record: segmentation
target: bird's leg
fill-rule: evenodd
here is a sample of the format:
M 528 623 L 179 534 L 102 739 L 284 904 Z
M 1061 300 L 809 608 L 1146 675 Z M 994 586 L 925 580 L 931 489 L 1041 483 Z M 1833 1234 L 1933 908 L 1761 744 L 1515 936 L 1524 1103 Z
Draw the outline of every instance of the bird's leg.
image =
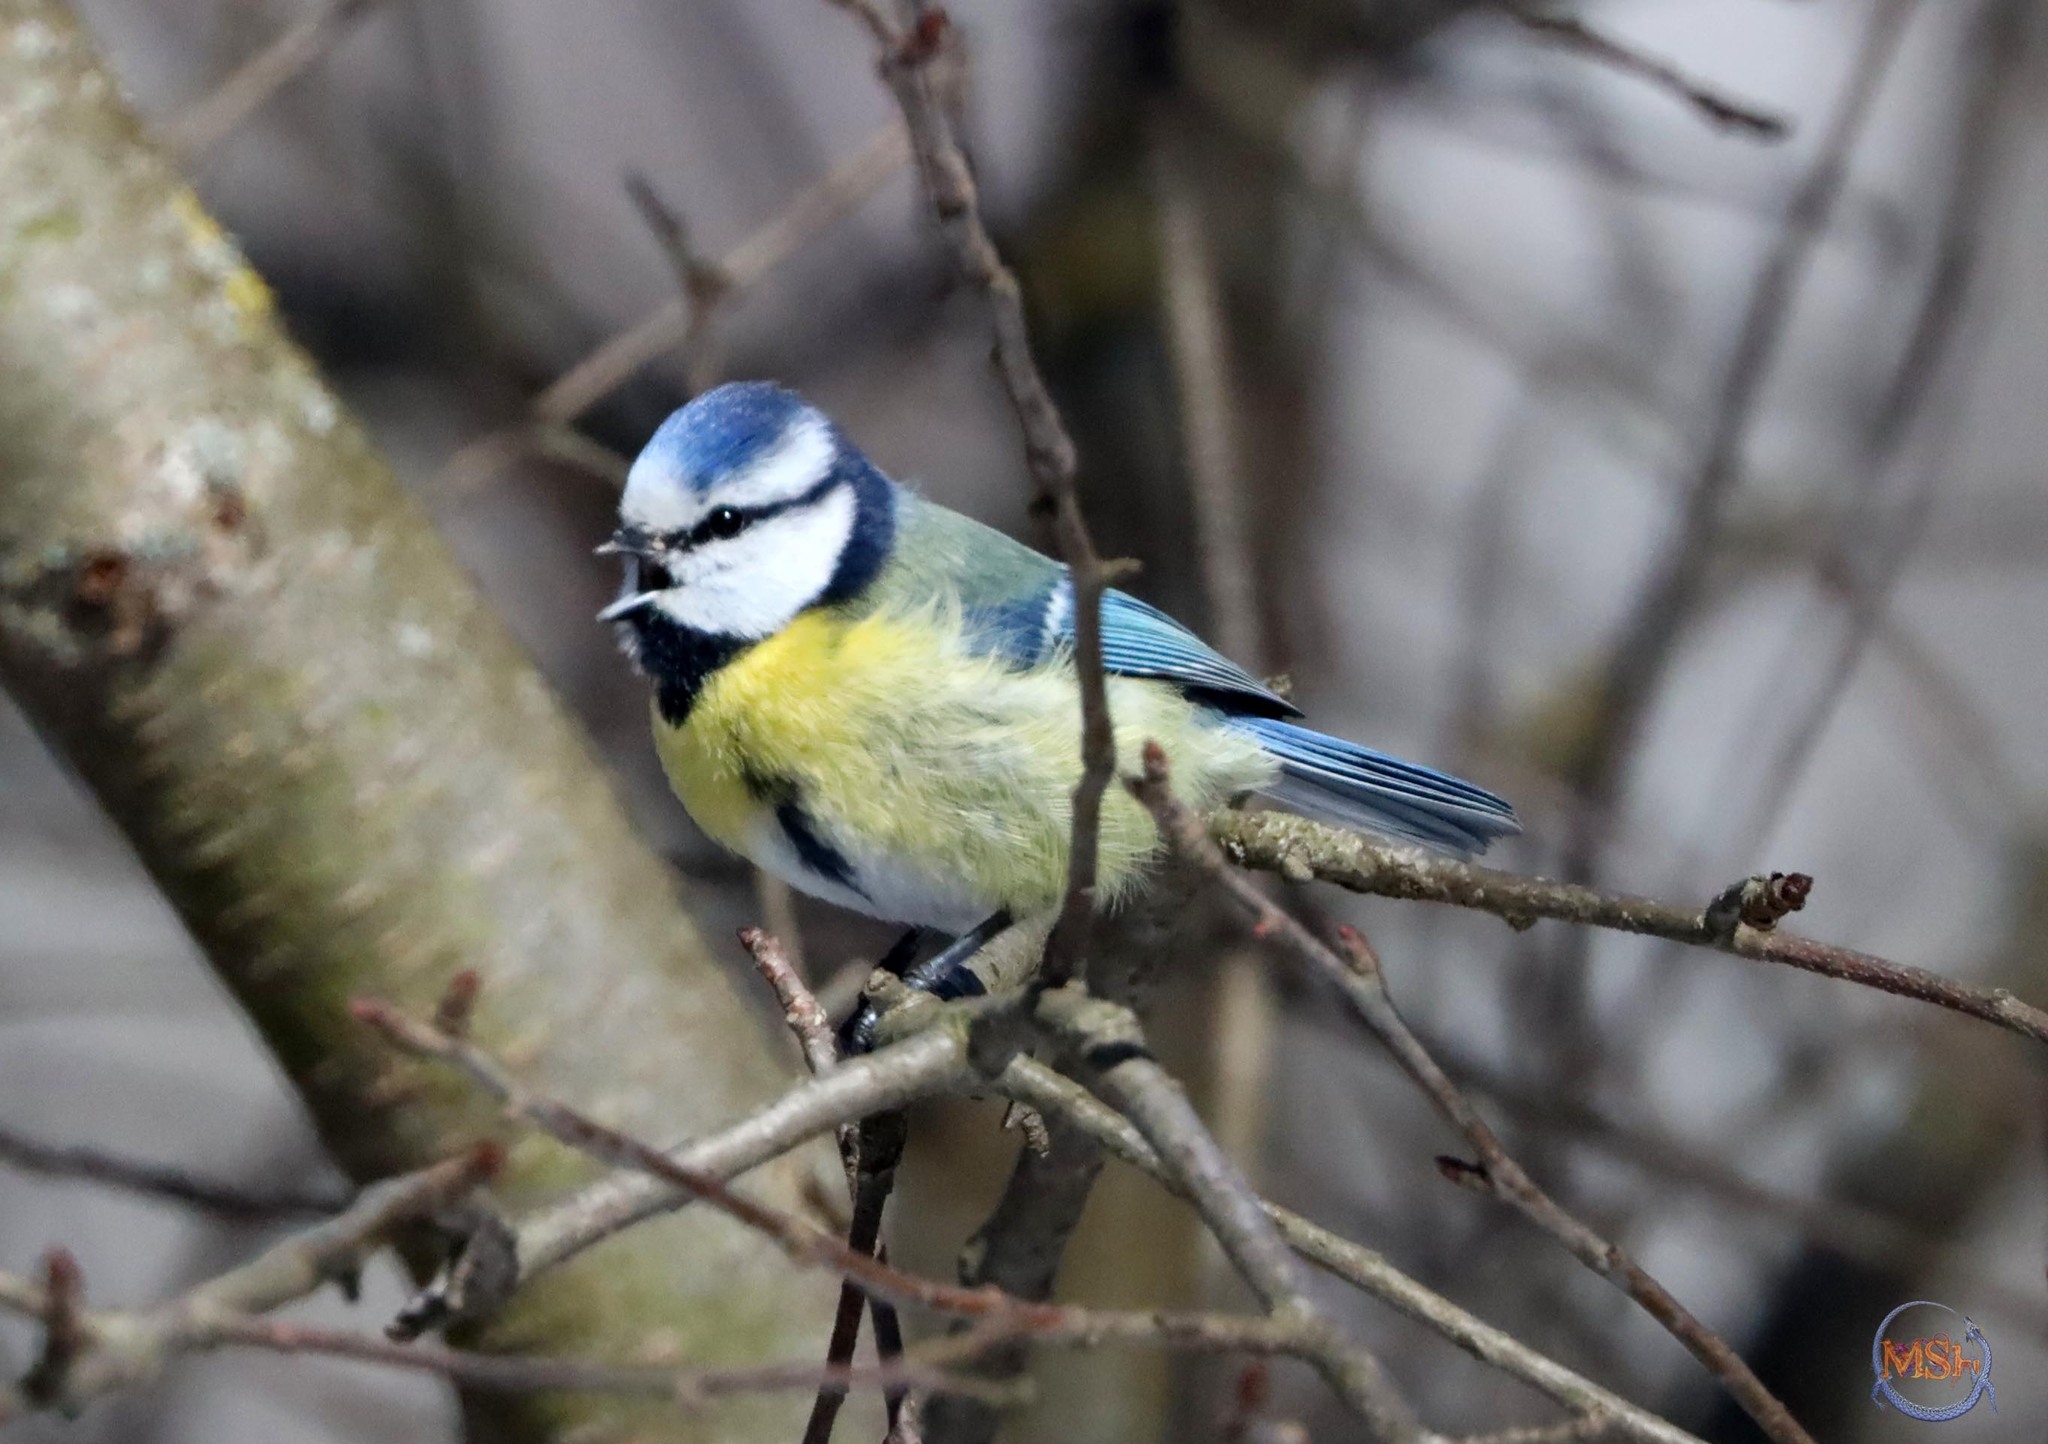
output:
M 915 930 L 897 943 L 883 959 L 881 966 L 901 976 L 906 986 L 944 1000 L 984 994 L 988 989 L 968 964 L 990 940 L 1012 924 L 1011 914 L 1005 909 L 996 912 L 925 961 L 908 967 L 891 967 L 891 962 L 907 949 L 914 951 L 918 936 Z M 841 1054 L 850 1057 L 870 1051 L 880 1019 L 880 1010 L 865 998 L 839 1031 Z
M 942 1000 L 981 995 L 987 991 L 984 982 L 968 965 L 989 941 L 1011 925 L 1013 919 L 1007 909 L 1001 909 L 955 939 L 933 957 L 903 973 L 905 983 L 911 988 L 929 993 Z
M 898 977 L 903 977 L 913 963 L 917 951 L 926 936 L 927 929 L 914 926 L 907 929 L 878 960 L 877 967 Z

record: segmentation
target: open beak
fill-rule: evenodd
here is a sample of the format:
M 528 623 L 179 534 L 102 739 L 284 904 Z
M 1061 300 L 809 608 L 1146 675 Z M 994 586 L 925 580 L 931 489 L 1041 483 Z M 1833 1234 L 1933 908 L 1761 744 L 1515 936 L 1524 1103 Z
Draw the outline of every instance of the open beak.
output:
M 659 594 L 655 592 L 638 591 L 625 593 L 598 613 L 596 619 L 600 622 L 614 622 L 624 618 L 652 603 Z
M 659 594 L 658 590 L 643 590 L 641 558 L 630 543 L 615 537 L 598 548 L 598 554 L 616 554 L 625 557 L 625 573 L 621 591 L 614 601 L 598 613 L 596 620 L 602 623 L 618 621 L 652 603 Z

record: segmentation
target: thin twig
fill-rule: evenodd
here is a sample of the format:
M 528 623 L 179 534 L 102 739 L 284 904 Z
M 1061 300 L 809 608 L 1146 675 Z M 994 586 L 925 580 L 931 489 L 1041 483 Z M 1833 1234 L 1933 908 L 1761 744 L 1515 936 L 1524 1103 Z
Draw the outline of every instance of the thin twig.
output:
M 1078 454 L 1033 355 L 1021 286 L 999 253 L 982 219 L 976 182 L 929 64 L 958 39 L 942 9 L 921 9 L 913 26 L 904 30 L 873 0 L 831 0 L 858 17 L 879 45 L 881 75 L 898 102 L 937 225 L 961 275 L 986 296 L 993 330 L 994 363 L 1020 424 L 1027 468 L 1034 487 L 1033 511 L 1049 519 L 1059 555 L 1068 566 L 1073 592 L 1074 663 L 1080 691 L 1082 719 L 1081 775 L 1074 790 L 1067 884 L 1060 914 L 1046 945 L 1042 976 L 1053 987 L 1071 978 L 1085 956 L 1094 916 L 1100 807 L 1115 768 L 1115 748 L 1102 661 L 1100 601 L 1109 577 L 1081 515 L 1076 488 Z
M 1553 13 L 1521 0 L 1507 0 L 1503 7 L 1512 19 L 1534 34 L 1642 80 L 1679 98 L 1711 123 L 1765 141 L 1781 141 L 1792 132 L 1786 117 L 1729 97 L 1688 76 L 1670 64 L 1635 49 L 1599 31 L 1577 17 Z
M 752 287 L 807 243 L 856 209 L 902 167 L 910 153 L 902 126 L 891 123 L 873 134 L 858 151 L 790 199 L 776 215 L 712 263 L 727 298 Z M 691 306 L 677 296 L 570 367 L 536 398 L 532 413 L 541 422 L 563 423 L 573 420 L 645 366 L 683 342 L 689 332 Z
M 1915 0 L 1881 0 L 1812 167 L 1788 204 L 1783 227 L 1755 280 L 1713 411 L 1711 431 L 1673 533 L 1660 550 L 1642 590 L 1622 626 L 1601 683 L 1597 716 L 1580 752 L 1573 780 L 1585 804 L 1566 844 L 1565 873 L 1575 881 L 1590 881 L 1651 701 L 1656 697 L 1702 590 L 1727 501 L 1740 487 L 1746 441 L 1785 336 L 1792 302 L 1848 173 L 1849 160 L 1913 11 Z
M 966 1289 L 922 1279 L 878 1262 L 791 1213 L 732 1190 L 721 1177 L 607 1125 L 563 1101 L 528 1091 L 495 1058 L 474 1043 L 449 1035 L 377 999 L 357 999 L 351 1011 L 405 1053 L 453 1066 L 503 1105 L 506 1112 L 576 1151 L 611 1166 L 641 1172 L 714 1208 L 775 1242 L 794 1262 L 831 1269 L 859 1284 L 867 1293 L 950 1313 L 980 1318 L 1007 1306 L 1000 1292 Z
M 786 1023 L 799 1044 L 807 1065 L 814 1075 L 823 1075 L 840 1063 L 837 1044 L 829 1018 L 784 951 L 776 936 L 767 930 L 751 927 L 740 930 L 739 938 L 781 1004 Z
M 352 1282 L 369 1256 L 403 1227 L 431 1217 L 464 1199 L 502 1166 L 503 1150 L 487 1143 L 428 1169 L 364 1189 L 355 1203 L 342 1214 L 277 1242 L 254 1258 L 147 1312 L 119 1316 L 118 1323 L 76 1314 L 77 1288 L 51 1280 L 30 1300 L 18 1286 L 0 1287 L 0 1307 L 36 1302 L 35 1314 L 51 1327 L 41 1366 L 14 1391 L 0 1390 L 0 1420 L 30 1408 L 75 1409 L 101 1394 L 153 1380 L 175 1354 L 219 1320 L 264 1313 L 310 1294 L 329 1281 Z M 53 1312 L 68 1294 L 73 1314 L 60 1359 Z
M 1144 774 L 1128 783 L 1178 855 L 1219 882 L 1255 920 L 1256 934 L 1276 939 L 1313 971 L 1336 985 L 1352 1008 L 1447 1119 L 1466 1138 L 1478 1156 L 1477 1164 L 1438 1160 L 1448 1177 L 1509 1204 L 1561 1243 L 1587 1267 L 1622 1290 L 1686 1346 L 1770 1438 L 1780 1444 L 1813 1444 L 1807 1433 L 1724 1339 L 1707 1327 L 1617 1245 L 1600 1236 L 1552 1200 L 1505 1151 L 1494 1132 L 1411 1031 L 1393 1005 L 1376 960 L 1361 934 L 1346 928 L 1341 934 L 1348 957 L 1343 959 L 1230 865 L 1197 816 L 1173 797 L 1165 755 L 1155 742 L 1146 744 Z
M 187 160 L 214 148 L 283 87 L 313 65 L 362 18 L 378 4 L 380 0 L 324 0 L 206 95 L 174 115 L 159 131 L 165 147 Z
M 646 176 L 634 171 L 626 177 L 627 194 L 662 249 L 688 314 L 681 346 L 685 394 L 694 395 L 710 386 L 715 366 L 717 313 L 731 291 L 726 276 L 716 261 L 702 256 L 692 243 L 682 215 L 669 206 Z
M 908 1122 L 903 1110 L 888 1110 L 862 1119 L 847 1157 L 852 1208 L 844 1246 L 853 1254 L 881 1259 L 880 1234 L 887 1201 L 893 1192 L 897 1169 L 907 1140 Z M 826 1356 L 827 1366 L 847 1364 L 853 1357 L 864 1307 L 870 1303 L 879 1309 L 892 1307 L 888 1301 L 869 1294 L 851 1277 L 843 1279 Z M 828 1383 L 819 1387 L 802 1444 L 829 1444 L 838 1412 L 848 1394 L 844 1388 Z
M 691 1169 L 725 1179 L 739 1175 L 849 1121 L 955 1088 L 972 1076 L 965 1027 L 946 1022 L 842 1064 L 828 1075 L 798 1083 L 780 1098 L 722 1130 L 677 1149 L 674 1156 Z M 516 1233 L 521 1282 L 576 1256 L 589 1247 L 649 1217 L 675 1211 L 695 1201 L 693 1193 L 633 1169 L 623 1169 L 521 1220 Z
M 78 1179 L 119 1190 L 166 1200 L 237 1221 L 330 1215 L 348 1207 L 349 1195 L 338 1190 L 257 1188 L 197 1178 L 182 1168 L 130 1158 L 87 1146 L 50 1144 L 0 1127 L 0 1163 L 49 1177 Z
M 1746 926 L 1720 927 L 1708 918 L 1708 911 L 1564 882 L 1508 873 L 1275 812 L 1245 813 L 1224 811 L 1208 818 L 1208 833 L 1235 863 L 1299 880 L 1319 879 L 1364 894 L 1438 903 L 1491 913 L 1520 928 L 1542 918 L 1672 940 L 1746 959 L 1783 965 L 1928 1003 L 1988 1022 L 2037 1041 L 2048 1042 L 2048 1012 L 2021 1001 L 2005 989 L 1981 989 L 1923 969 L 1776 930 L 1765 932 Z
M 1858 478 L 1843 501 L 1838 534 L 1815 561 L 1816 579 L 1826 601 L 1839 605 L 1846 617 L 1829 656 L 1817 667 L 1811 664 L 1810 628 L 1802 627 L 1790 646 L 1805 655 L 1789 656 L 1772 674 L 1782 676 L 1801 663 L 1822 680 L 1778 734 L 1764 762 L 1747 755 L 1729 765 L 1751 778 L 1750 805 L 1728 835 L 1741 847 L 1766 839 L 1803 773 L 1866 650 L 1882 631 L 1891 597 L 1930 515 L 1938 481 L 1950 474 L 1947 455 L 1925 462 L 1882 537 L 1872 542 L 1862 566 L 1853 554 L 1854 537 L 1869 526 L 1876 490 L 1921 414 L 1970 311 L 1972 284 L 1978 266 L 1995 179 L 2007 155 L 2011 93 L 2027 62 L 2030 0 L 2003 0 L 1986 8 L 1974 49 L 1982 58 L 1983 72 L 1968 77 L 1933 266 L 1905 344 L 1874 409 L 1859 451 Z M 1716 794 L 1734 795 L 1725 784 Z

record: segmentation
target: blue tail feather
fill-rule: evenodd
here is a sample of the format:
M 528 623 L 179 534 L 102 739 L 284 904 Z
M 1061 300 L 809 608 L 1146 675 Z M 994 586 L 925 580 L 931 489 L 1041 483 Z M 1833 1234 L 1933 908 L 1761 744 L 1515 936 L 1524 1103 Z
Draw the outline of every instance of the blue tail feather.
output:
M 1459 779 L 1277 718 L 1232 716 L 1229 725 L 1254 737 L 1281 766 L 1281 777 L 1265 794 L 1282 804 L 1328 820 L 1364 828 L 1464 856 L 1484 851 L 1495 839 L 1520 832 L 1512 807 L 1500 798 Z

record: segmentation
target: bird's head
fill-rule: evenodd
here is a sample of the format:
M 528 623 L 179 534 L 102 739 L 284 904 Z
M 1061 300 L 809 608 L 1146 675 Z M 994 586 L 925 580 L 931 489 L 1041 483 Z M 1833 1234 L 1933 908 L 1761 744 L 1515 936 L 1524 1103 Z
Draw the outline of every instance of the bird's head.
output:
M 616 533 L 601 550 L 622 555 L 625 586 L 599 619 L 621 623 L 622 640 L 639 656 L 656 631 L 671 630 L 745 643 L 773 635 L 805 609 L 855 596 L 878 571 L 894 538 L 893 486 L 818 410 L 772 383 L 747 382 L 722 385 L 695 398 L 663 422 L 630 468 Z

